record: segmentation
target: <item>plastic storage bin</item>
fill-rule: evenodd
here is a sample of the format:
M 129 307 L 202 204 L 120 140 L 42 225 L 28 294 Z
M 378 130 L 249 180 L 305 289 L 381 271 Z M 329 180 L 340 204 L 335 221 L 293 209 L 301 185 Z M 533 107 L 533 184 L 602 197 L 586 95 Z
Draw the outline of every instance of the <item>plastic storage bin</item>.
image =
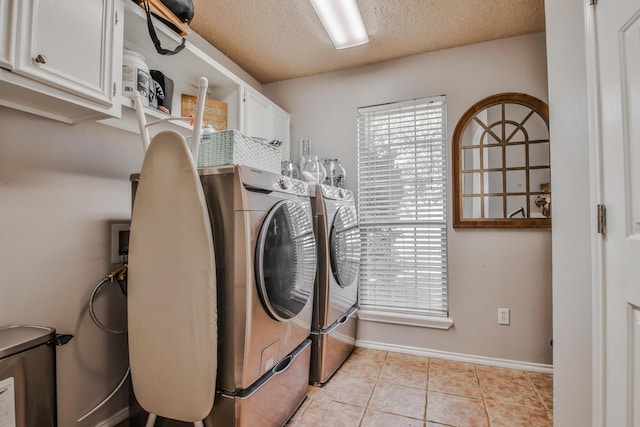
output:
M 51 342 L 56 337 L 55 329 L 38 326 L 11 326 L 0 329 L 0 427 L 48 427 L 57 425 L 55 368 L 55 347 Z

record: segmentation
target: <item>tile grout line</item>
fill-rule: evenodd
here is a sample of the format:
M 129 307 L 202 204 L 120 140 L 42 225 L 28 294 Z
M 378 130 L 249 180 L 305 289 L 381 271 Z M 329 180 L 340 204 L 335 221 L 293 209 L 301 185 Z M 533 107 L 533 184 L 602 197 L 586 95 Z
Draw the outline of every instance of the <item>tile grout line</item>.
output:
M 419 418 L 416 418 L 412 416 L 400 414 L 395 412 L 390 412 L 386 410 L 379 409 L 375 410 L 382 413 L 391 415 L 410 419 L 423 422 L 423 425 L 426 424 L 426 406 L 423 410 L 423 417 Z M 375 389 L 378 384 L 383 385 L 388 383 L 380 383 L 382 375 L 382 372 L 385 366 L 390 366 L 385 363 L 390 360 L 388 358 L 389 352 L 386 352 L 385 358 L 383 361 L 382 366 L 377 376 L 376 381 L 374 388 Z M 393 386 L 397 386 L 409 388 L 419 390 L 423 390 L 421 387 L 404 385 L 393 382 L 387 384 Z M 368 402 L 366 409 L 370 409 L 369 405 L 373 396 L 373 392 Z M 427 360 L 427 370 L 429 358 L 425 357 Z
M 515 369 L 524 375 L 525 381 L 533 390 L 535 395 L 539 402 L 542 406 L 542 408 L 537 407 L 524 404 L 514 403 L 510 403 L 506 405 L 516 407 L 525 408 L 529 410 L 536 410 L 543 409 L 545 412 L 546 419 L 551 422 L 551 426 L 553 426 L 553 418 L 549 414 L 549 410 L 545 404 L 541 394 L 538 389 L 529 375 L 529 371 L 522 369 Z M 489 414 L 488 407 L 486 404 L 487 400 L 484 395 L 481 388 L 480 390 L 482 395 L 490 425 L 489 427 L 493 427 L 493 423 Z M 477 365 L 473 365 L 476 367 L 476 373 L 477 371 Z M 480 383 L 480 378 L 478 374 L 478 379 Z M 501 400 L 498 402 L 502 402 Z
M 549 412 L 551 412 L 547 406 L 537 387 L 530 377 L 527 371 L 523 371 L 525 372 L 525 376 L 529 382 L 531 386 L 532 386 L 535 393 L 543 407 L 548 418 L 552 420 L 550 421 L 554 421 L 549 416 Z
M 477 369 L 477 364 L 473 364 L 473 368 L 475 373 L 476 379 L 481 397 L 485 414 L 485 415 L 487 419 L 488 427 L 493 427 L 493 423 L 489 413 L 484 392 L 480 383 L 480 378 Z
M 425 398 L 424 419 L 424 425 L 426 426 L 427 422 L 428 422 L 427 418 L 429 402 L 429 391 L 430 375 L 431 361 L 431 357 L 427 357 L 427 378 L 426 387 L 425 394 L 426 392 Z
M 388 351 L 385 351 L 385 354 L 381 364 L 380 369 L 376 376 L 371 393 L 366 403 L 362 417 L 359 423 L 358 424 L 359 427 L 362 427 L 363 422 L 372 399 L 377 386 L 388 355 Z

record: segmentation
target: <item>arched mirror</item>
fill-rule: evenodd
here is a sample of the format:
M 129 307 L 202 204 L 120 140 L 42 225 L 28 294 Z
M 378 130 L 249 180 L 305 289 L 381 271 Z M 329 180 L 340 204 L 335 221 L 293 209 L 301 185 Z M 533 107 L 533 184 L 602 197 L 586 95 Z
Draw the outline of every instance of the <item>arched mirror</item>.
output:
M 522 93 L 503 93 L 486 98 L 478 102 L 466 111 L 457 124 L 453 136 L 453 198 L 454 227 L 494 228 L 551 227 L 550 147 L 547 104 L 536 98 Z

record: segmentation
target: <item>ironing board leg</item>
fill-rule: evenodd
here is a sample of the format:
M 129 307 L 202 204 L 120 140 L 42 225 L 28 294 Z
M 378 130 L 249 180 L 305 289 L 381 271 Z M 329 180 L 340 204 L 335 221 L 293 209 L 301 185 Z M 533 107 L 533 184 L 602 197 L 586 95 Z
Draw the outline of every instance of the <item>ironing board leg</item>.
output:
M 155 423 L 157 415 L 150 413 L 146 423 L 145 427 L 153 427 Z M 195 427 L 204 427 L 203 421 L 197 421 L 193 423 Z
M 145 427 L 153 427 L 155 423 L 157 415 L 150 413 L 149 414 Z

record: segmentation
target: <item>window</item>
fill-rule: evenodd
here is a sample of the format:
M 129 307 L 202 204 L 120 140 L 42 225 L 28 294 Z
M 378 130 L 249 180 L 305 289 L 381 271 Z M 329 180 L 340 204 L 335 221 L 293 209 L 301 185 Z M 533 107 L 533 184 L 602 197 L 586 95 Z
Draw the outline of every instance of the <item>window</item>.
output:
M 399 319 L 417 319 L 435 316 L 443 318 L 448 316 L 446 213 L 445 96 L 358 108 L 358 201 L 362 248 L 360 279 L 360 306 L 362 311 L 380 314 L 399 315 Z

